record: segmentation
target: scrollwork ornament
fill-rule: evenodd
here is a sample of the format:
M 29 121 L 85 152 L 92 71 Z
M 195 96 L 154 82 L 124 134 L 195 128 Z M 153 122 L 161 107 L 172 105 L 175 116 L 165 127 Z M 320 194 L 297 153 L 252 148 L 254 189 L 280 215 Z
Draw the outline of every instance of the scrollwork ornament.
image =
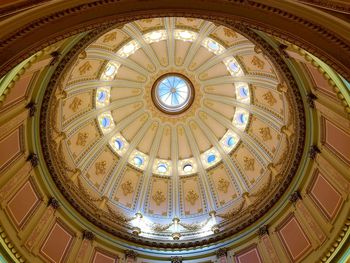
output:
M 83 233 L 83 239 L 86 239 L 91 241 L 95 239 L 95 237 L 94 233 L 88 230 L 84 230 Z
M 226 257 L 227 255 L 227 249 L 225 248 L 221 248 L 216 251 L 216 256 L 218 259 L 222 257 Z
M 295 191 L 290 195 L 289 200 L 291 203 L 295 204 L 297 201 L 302 199 L 301 195 L 299 191 Z
M 268 235 L 269 234 L 268 229 L 268 225 L 265 225 L 261 226 L 258 230 L 258 235 L 261 237 L 265 235 Z
M 114 220 L 121 222 L 127 222 L 131 220 L 133 219 L 129 219 L 124 216 L 121 212 L 117 211 L 114 209 L 108 204 L 106 204 L 107 209 L 108 211 L 112 216 Z
M 53 66 L 57 64 L 62 56 L 61 52 L 59 51 L 54 51 L 51 53 L 50 54 L 52 58 L 51 63 L 50 61 L 50 66 Z
M 127 259 L 131 259 L 136 260 L 136 259 L 138 255 L 138 253 L 133 250 L 125 250 L 124 252 L 126 260 Z
M 34 168 L 38 166 L 39 162 L 39 158 L 38 158 L 37 154 L 32 153 L 28 156 L 27 161 L 29 161 L 30 162 L 32 167 Z
M 208 219 L 202 222 L 198 223 L 191 223 L 189 224 L 181 222 L 178 224 L 180 225 L 186 229 L 193 232 L 199 231 L 201 229 L 209 222 L 211 218 L 208 218 Z
M 309 158 L 313 160 L 316 159 L 317 154 L 321 153 L 321 152 L 317 145 L 313 145 L 310 147 L 309 154 Z
M 152 231 L 159 232 L 157 233 L 163 232 L 169 229 L 173 224 L 174 223 L 164 224 L 166 225 L 155 223 L 154 222 L 151 226 Z
M 36 103 L 32 102 L 29 102 L 26 106 L 26 107 L 29 111 L 29 117 L 34 117 L 36 112 Z
M 230 210 L 230 211 L 223 214 L 218 214 L 218 216 L 224 219 L 229 220 L 233 220 L 243 208 L 245 204 L 245 199 L 242 199 L 241 203 L 240 204 L 237 208 Z
M 48 204 L 46 205 L 53 207 L 51 208 L 57 209 L 61 206 L 60 205 L 57 199 L 53 197 L 51 197 L 50 199 L 49 197 Z
M 310 94 L 307 94 L 307 102 L 310 108 L 314 109 L 315 108 L 315 104 L 314 102 L 317 98 L 318 97 L 314 94 L 312 93 L 308 93 Z

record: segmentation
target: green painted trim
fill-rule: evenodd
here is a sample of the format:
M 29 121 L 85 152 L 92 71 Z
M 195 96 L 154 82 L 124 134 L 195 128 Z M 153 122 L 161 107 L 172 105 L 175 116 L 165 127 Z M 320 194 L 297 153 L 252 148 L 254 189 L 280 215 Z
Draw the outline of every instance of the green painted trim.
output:
M 349 261 L 350 259 L 350 248 L 347 249 L 347 250 L 340 260 L 340 263 L 345 263 Z
M 0 262 L 3 263 L 8 263 L 7 259 L 6 261 L 5 259 L 1 254 L 0 256 Z
M 6 263 L 11 262 L 20 263 L 20 261 L 15 257 L 6 244 L 3 239 L 4 238 L 0 238 L 0 255 L 3 259 L 5 261 L 0 261 L 1 263 L 4 262 Z

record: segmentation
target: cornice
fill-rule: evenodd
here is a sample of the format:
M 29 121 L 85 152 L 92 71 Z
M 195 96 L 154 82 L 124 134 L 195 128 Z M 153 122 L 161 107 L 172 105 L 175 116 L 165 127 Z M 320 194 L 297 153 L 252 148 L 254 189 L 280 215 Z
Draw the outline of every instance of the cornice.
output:
M 341 36 L 329 29 L 321 25 L 286 11 L 258 1 L 248 0 L 245 1 L 241 0 L 222 1 L 222 5 L 216 3 L 214 6 L 211 2 L 201 1 L 202 10 L 197 9 L 196 1 L 175 1 L 167 2 L 162 9 L 153 9 L 159 6 L 157 1 L 150 1 L 147 6 L 143 6 L 141 2 L 133 2 L 128 5 L 129 11 L 134 10 L 140 10 L 131 15 L 125 10 L 123 15 L 119 14 L 112 17 L 105 16 L 102 22 L 100 17 L 92 20 L 83 22 L 84 15 L 97 9 L 114 10 L 117 3 L 125 8 L 125 1 L 121 0 L 99 0 L 82 4 L 61 10 L 31 22 L 12 33 L 3 39 L 0 44 L 0 48 L 4 51 L 18 41 L 26 42 L 36 30 L 41 30 L 52 23 L 58 24 L 63 19 L 70 21 L 70 16 L 78 17 L 82 24 L 64 28 L 57 30 L 55 34 L 47 34 L 45 40 L 37 39 L 35 45 L 28 45 L 32 47 L 17 56 L 12 56 L 12 52 L 3 52 L 1 60 L 5 62 L 0 71 L 0 76 L 4 75 L 11 68 L 22 60 L 49 45 L 72 35 L 82 32 L 102 27 L 106 25 L 116 25 L 138 19 L 161 16 L 174 16 L 197 17 L 216 21 L 224 24 L 228 21 L 236 21 L 233 23 L 241 23 L 252 28 L 260 30 L 279 37 L 295 44 L 312 53 L 330 65 L 346 78 L 350 80 L 349 63 L 344 55 L 350 53 L 350 47 L 348 42 Z M 306 37 L 310 37 L 315 36 L 315 42 L 318 39 L 324 39 L 323 48 L 318 45 L 321 43 L 313 43 L 312 39 L 309 41 L 299 37 L 299 34 L 287 33 L 285 28 L 274 27 L 248 17 L 248 13 L 263 12 L 279 19 L 285 20 L 289 23 L 295 23 L 297 28 L 304 29 L 313 34 L 308 34 L 304 32 Z M 242 11 L 242 14 L 233 15 L 227 12 L 232 9 Z M 218 8 L 228 8 L 225 13 L 218 14 Z M 185 6 L 188 11 L 182 11 Z M 94 12 L 97 14 L 102 12 Z
M 299 0 L 299 2 L 300 2 L 311 5 L 312 6 L 319 7 L 336 11 L 349 14 L 350 12 L 350 5 L 345 3 L 337 2 L 333 0 L 334 1 L 326 0 Z

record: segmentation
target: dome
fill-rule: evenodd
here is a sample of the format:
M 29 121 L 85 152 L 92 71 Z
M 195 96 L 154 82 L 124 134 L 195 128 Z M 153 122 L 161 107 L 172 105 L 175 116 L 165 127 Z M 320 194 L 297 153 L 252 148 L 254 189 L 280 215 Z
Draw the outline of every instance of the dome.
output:
M 139 20 L 108 30 L 80 49 L 74 51 L 54 84 L 46 92 L 41 117 L 42 144 L 49 170 L 60 190 L 74 207 L 91 222 L 117 236 L 139 243 L 155 242 L 161 246 L 184 246 L 220 240 L 247 227 L 267 212 L 284 192 L 296 171 L 303 147 L 304 135 L 304 114 L 299 92 L 292 80 L 285 77 L 284 63 L 257 45 L 259 38 L 209 21 L 194 18 L 166 17 Z
M 0 262 L 113 263 L 221 263 L 348 262 L 350 233 L 350 60 L 350 24 L 346 17 L 350 6 L 343 1 L 334 1 L 327 5 L 325 1 L 227 0 L 149 0 L 145 1 L 115 0 L 57 0 L 33 1 L 1 1 L 0 50 Z

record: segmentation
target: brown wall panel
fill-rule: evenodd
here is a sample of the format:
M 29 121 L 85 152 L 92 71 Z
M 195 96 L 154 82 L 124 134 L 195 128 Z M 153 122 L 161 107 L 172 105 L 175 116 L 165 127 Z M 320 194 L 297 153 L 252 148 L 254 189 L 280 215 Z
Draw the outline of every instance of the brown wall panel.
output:
M 311 247 L 311 243 L 309 239 L 296 218 L 293 214 L 289 215 L 278 229 L 278 233 L 283 245 L 288 253 L 289 256 L 293 262 L 297 261 L 302 258 L 305 257 L 308 252 L 310 252 Z
M 39 252 L 47 259 L 51 262 L 59 263 L 62 262 L 66 262 L 66 258 L 68 254 L 72 244 L 73 239 L 73 235 L 71 231 L 66 228 L 63 224 L 58 221 L 56 221 L 46 238 Z
M 11 164 L 17 157 L 21 155 L 22 150 L 21 141 L 21 134 L 22 136 L 21 127 L 13 131 L 12 131 L 12 132 L 0 141 L 0 171 L 4 170 L 7 166 Z
M 322 122 L 324 126 L 323 132 L 324 132 L 322 140 L 326 144 L 324 145 L 328 148 L 341 159 L 348 164 L 350 164 L 350 135 L 344 130 L 333 123 L 326 119 L 322 119 L 324 120 Z
M 343 200 L 341 195 L 333 185 L 318 171 L 317 171 L 311 185 L 310 192 L 311 199 L 313 200 L 316 205 L 326 217 L 328 220 L 332 220 L 338 213 L 341 206 Z
M 258 250 L 256 246 L 243 250 L 245 251 L 243 251 L 239 252 L 236 256 L 236 262 L 239 263 L 262 263 L 262 261 Z
M 25 223 L 33 213 L 34 213 L 40 202 L 40 198 L 35 187 L 29 179 L 16 193 L 9 202 L 7 207 L 10 215 L 14 222 L 17 227 L 22 228 Z

